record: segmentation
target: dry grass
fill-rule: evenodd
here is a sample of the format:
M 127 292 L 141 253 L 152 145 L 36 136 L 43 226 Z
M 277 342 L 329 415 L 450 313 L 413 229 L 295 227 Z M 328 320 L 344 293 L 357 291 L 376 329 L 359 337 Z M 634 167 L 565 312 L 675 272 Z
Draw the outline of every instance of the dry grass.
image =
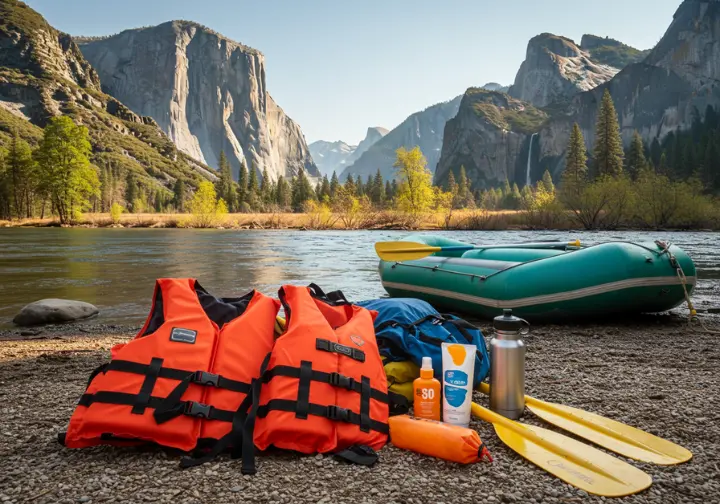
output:
M 492 230 L 525 229 L 529 227 L 524 212 L 508 210 L 495 211 L 485 210 L 468 210 L 454 211 L 449 222 L 449 226 L 445 226 L 445 215 L 441 213 L 429 213 L 415 217 L 396 211 L 389 210 L 381 211 L 373 210 L 362 215 L 353 223 L 351 229 L 388 230 L 394 229 L 405 230 L 415 229 L 422 230 L 456 229 L 471 230 Z M 321 218 L 312 213 L 233 213 L 220 218 L 217 228 L 224 229 L 333 229 L 338 230 L 349 229 L 339 215 L 333 214 Z M 131 228 L 185 228 L 192 227 L 192 216 L 188 214 L 163 214 L 149 213 L 133 214 L 125 213 L 121 215 L 118 227 Z M 114 227 L 109 213 L 87 213 L 74 227 Z M 13 221 L 0 221 L 0 227 L 45 227 L 60 226 L 56 219 L 25 219 Z M 572 223 L 567 219 L 558 224 L 562 229 L 573 229 Z

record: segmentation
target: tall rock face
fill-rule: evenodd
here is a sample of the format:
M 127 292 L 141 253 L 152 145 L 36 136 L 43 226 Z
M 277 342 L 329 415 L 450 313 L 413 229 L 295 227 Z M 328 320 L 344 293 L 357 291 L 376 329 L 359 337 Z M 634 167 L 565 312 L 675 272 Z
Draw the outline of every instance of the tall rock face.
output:
M 242 161 L 249 167 L 255 165 L 259 173 L 266 168 L 271 178 L 295 175 L 301 167 L 311 176 L 317 176 L 318 172 L 299 126 L 288 117 L 268 93 L 266 86 L 264 56 L 258 51 L 230 40 L 198 24 L 181 21 L 172 21 L 155 27 L 127 30 L 111 37 L 99 39 L 79 39 L 81 51 L 98 72 L 105 91 L 122 101 L 135 113 L 152 117 L 183 152 L 211 166 L 217 167 L 220 152 L 224 151 L 237 178 Z
M 87 127 L 93 151 L 91 160 L 97 167 L 110 168 L 123 173 L 132 172 L 136 174 L 138 183 L 149 192 L 159 191 L 169 197 L 172 184 L 179 178 L 185 180 L 192 188 L 201 180 L 215 178 L 202 164 L 180 153 L 151 118 L 137 115 L 116 99 L 103 93 L 99 77 L 70 36 L 56 30 L 37 12 L 18 0 L 0 0 L 0 147 L 7 144 L 14 131 L 33 145 L 37 143 L 48 120 L 62 114 Z
M 525 61 L 521 65 L 514 82 L 508 93 L 518 99 L 529 102 L 538 107 L 544 107 L 554 102 L 560 102 L 570 98 L 580 92 L 590 90 L 611 79 L 618 72 L 616 68 L 593 61 L 588 53 L 584 51 L 570 39 L 547 33 L 532 38 L 528 45 Z
M 539 135 L 540 155 L 548 160 L 543 163 L 551 167 L 555 176 L 559 175 L 564 167 L 564 156 L 573 121 L 579 123 L 589 148 L 595 143 L 595 125 L 602 95 L 606 89 L 610 91 L 618 114 L 623 140 L 627 147 L 636 129 L 648 145 L 655 139 L 661 140 L 672 131 L 690 128 L 694 119 L 703 117 L 707 106 L 720 107 L 720 0 L 685 0 L 678 9 L 669 28 L 660 41 L 643 62 L 629 65 L 610 81 L 591 91 L 579 94 L 544 127 Z
M 448 121 L 444 131 L 444 138 L 441 156 L 435 173 L 434 182 L 439 185 L 443 185 L 451 172 L 458 178 L 461 166 L 465 167 L 468 178 L 474 188 L 485 188 L 498 186 L 506 180 L 523 185 L 526 179 L 532 133 L 538 130 L 547 118 L 545 113 L 529 104 L 513 98 L 503 93 L 490 91 L 480 88 L 469 88 L 463 97 L 456 117 Z
M 364 180 L 369 176 L 374 175 L 379 168 L 384 179 L 394 179 L 396 174 L 393 165 L 396 158 L 396 151 L 401 147 L 411 149 L 417 146 L 421 149 L 427 160 L 427 165 L 431 172 L 435 172 L 443 142 L 443 134 L 446 122 L 457 114 L 462 96 L 459 96 L 450 101 L 434 105 L 420 112 L 413 114 L 371 146 L 351 165 L 343 171 L 340 177 L 343 182 L 350 174 L 354 177 L 360 177 Z
M 309 149 L 313 159 L 321 174 L 330 177 L 333 172 L 339 175 L 350 165 L 375 143 L 388 133 L 387 129 L 380 127 L 370 127 L 367 131 L 366 136 L 357 146 L 348 144 L 342 141 L 331 142 L 320 140 L 309 145 Z

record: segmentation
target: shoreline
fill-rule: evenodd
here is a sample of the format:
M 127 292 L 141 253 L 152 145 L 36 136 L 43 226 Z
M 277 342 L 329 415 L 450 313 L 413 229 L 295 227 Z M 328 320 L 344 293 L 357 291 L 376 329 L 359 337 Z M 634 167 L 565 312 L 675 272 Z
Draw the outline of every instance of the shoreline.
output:
M 224 455 L 203 467 L 183 470 L 178 467 L 180 453 L 152 447 L 138 448 L 103 447 L 69 450 L 56 443 L 55 434 L 64 430 L 92 370 L 108 360 L 110 347 L 131 337 L 127 326 L 102 335 L 83 333 L 63 325 L 68 332 L 53 339 L 8 342 L 0 345 L 0 381 L 5 384 L 6 398 L 23 397 L 6 410 L 0 449 L 6 456 L 8 470 L 0 475 L 0 500 L 11 502 L 63 503 L 149 500 L 175 503 L 181 494 L 185 503 L 218 502 L 315 502 L 319 501 L 382 503 L 408 502 L 407 495 L 421 496 L 412 502 L 474 502 L 480 495 L 489 502 L 565 503 L 609 501 L 581 491 L 542 471 L 506 447 L 497 437 L 491 425 L 473 419 L 471 423 L 493 455 L 495 461 L 462 466 L 398 449 L 390 443 L 380 451 L 380 462 L 370 468 L 347 465 L 324 455 L 302 456 L 286 452 L 269 452 L 258 456 L 258 474 L 249 478 L 240 475 L 240 462 Z M 716 371 L 720 356 L 715 336 L 701 332 L 689 332 L 678 317 L 645 318 L 589 325 L 533 326 L 527 338 L 527 393 L 539 398 L 595 412 L 679 443 L 695 454 L 690 462 L 670 467 L 627 461 L 651 475 L 653 483 L 649 489 L 623 500 L 635 503 L 680 502 L 707 502 L 707 496 L 720 494 L 720 475 L 715 456 L 720 446 L 720 425 L 717 421 L 720 377 Z M 548 428 L 546 424 L 526 411 L 522 422 Z M 487 340 L 492 334 L 489 323 L 480 324 Z M 475 392 L 474 400 L 485 406 L 488 398 Z M 708 327 L 720 330 L 720 321 L 713 320 Z M 428 481 L 453 482 L 446 485 L 427 485 Z M 58 377 L 49 388 L 47 376 Z M 703 385 L 678 388 L 678 383 Z M 687 337 L 676 338 L 681 330 Z
M 509 210 L 489 211 L 482 210 L 474 211 L 455 211 L 449 224 L 445 225 L 445 216 L 438 213 L 424 214 L 414 222 L 408 222 L 408 217 L 393 211 L 381 212 L 347 225 L 342 220 L 341 216 L 335 214 L 321 215 L 310 213 L 237 213 L 224 215 L 217 223 L 201 228 L 221 230 L 275 230 L 394 231 L 554 231 L 584 232 L 588 231 L 665 232 L 716 232 L 720 230 L 702 227 L 694 228 L 657 228 L 622 226 L 613 228 L 591 229 L 569 225 L 545 227 L 529 225 L 523 222 L 525 217 L 522 211 Z M 118 223 L 114 223 L 108 213 L 85 213 L 79 222 L 71 224 L 62 224 L 55 218 L 0 221 L 0 228 L 74 228 L 97 229 L 107 228 L 130 229 L 198 229 L 202 227 L 192 225 L 192 214 L 123 214 Z

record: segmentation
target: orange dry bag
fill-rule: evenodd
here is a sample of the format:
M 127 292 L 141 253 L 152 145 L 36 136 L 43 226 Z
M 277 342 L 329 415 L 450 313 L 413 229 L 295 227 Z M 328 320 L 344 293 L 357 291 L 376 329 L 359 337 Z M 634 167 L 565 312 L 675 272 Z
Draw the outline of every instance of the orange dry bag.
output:
M 389 417 L 390 439 L 393 445 L 399 448 L 408 450 L 446 460 L 463 464 L 474 463 L 486 458 L 492 463 L 492 458 L 477 432 L 471 429 L 463 427 L 426 419 L 412 418 L 407 415 Z

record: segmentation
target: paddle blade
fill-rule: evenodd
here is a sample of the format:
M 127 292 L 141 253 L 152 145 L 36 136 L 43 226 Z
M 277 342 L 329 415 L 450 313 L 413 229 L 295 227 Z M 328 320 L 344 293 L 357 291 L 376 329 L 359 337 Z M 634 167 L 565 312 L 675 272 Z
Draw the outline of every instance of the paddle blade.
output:
M 683 447 L 664 439 L 636 428 L 602 416 L 572 407 L 551 403 L 528 397 L 526 405 L 534 414 L 546 421 L 576 435 L 614 452 L 636 460 L 662 465 L 672 465 L 682 463 L 692 459 L 692 453 Z
M 420 259 L 442 250 L 442 247 L 434 247 L 415 242 L 399 241 L 394 242 L 379 242 L 375 243 L 375 249 L 378 256 L 385 261 L 407 261 Z
M 607 497 L 620 497 L 637 493 L 649 487 L 652 482 L 650 475 L 623 461 L 573 439 L 549 430 L 524 424 L 518 424 L 542 440 L 539 444 L 516 430 L 495 423 L 495 430 L 499 438 L 509 447 L 526 459 L 562 480 L 589 493 Z M 574 461 L 560 455 L 565 451 L 569 451 L 575 454 Z

